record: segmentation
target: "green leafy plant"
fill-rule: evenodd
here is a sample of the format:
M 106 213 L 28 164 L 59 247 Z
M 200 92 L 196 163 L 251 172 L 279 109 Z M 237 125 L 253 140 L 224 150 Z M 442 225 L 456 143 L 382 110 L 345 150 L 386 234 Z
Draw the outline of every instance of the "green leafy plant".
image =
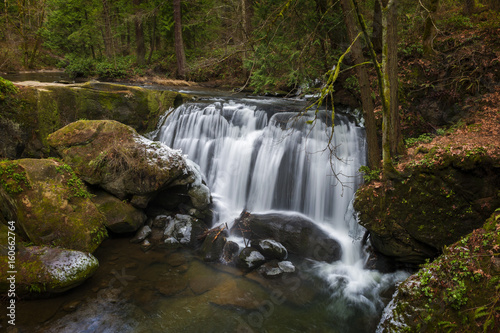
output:
M 363 173 L 363 179 L 368 183 L 375 180 L 379 180 L 380 178 L 381 171 L 377 168 L 375 169 L 371 169 L 367 166 L 362 166 L 359 168 L 359 172 Z

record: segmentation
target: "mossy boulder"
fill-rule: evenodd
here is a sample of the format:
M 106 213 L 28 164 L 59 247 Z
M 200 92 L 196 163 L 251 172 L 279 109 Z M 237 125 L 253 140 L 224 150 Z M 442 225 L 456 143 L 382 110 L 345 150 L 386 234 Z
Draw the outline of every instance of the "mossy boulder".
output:
M 14 221 L 16 225 L 16 231 L 20 236 L 36 245 L 47 245 L 88 252 L 93 252 L 106 237 L 107 233 L 104 226 L 105 218 L 97 209 L 90 199 L 91 195 L 82 181 L 78 178 L 70 167 L 62 162 L 50 159 L 20 159 L 22 160 L 0 162 L 0 214 L 2 222 Z
M 150 200 L 163 192 L 175 187 L 183 187 L 193 205 L 203 202 L 206 209 L 206 202 L 211 202 L 210 191 L 204 191 L 204 199 L 200 199 L 200 191 L 196 191 L 196 197 L 188 195 L 190 191 L 203 185 L 199 168 L 195 163 L 186 159 L 179 150 L 174 150 L 161 143 L 149 140 L 139 135 L 133 128 L 115 121 L 107 120 L 81 120 L 66 126 L 50 135 L 47 140 L 51 146 L 56 149 L 65 162 L 72 166 L 82 179 L 90 184 L 98 186 L 122 200 L 129 200 L 135 207 L 146 208 Z
M 181 104 L 190 97 L 184 94 L 168 91 L 151 90 L 138 87 L 121 85 L 109 83 L 91 82 L 71 85 L 53 84 L 35 84 L 31 82 L 20 86 L 20 92 L 14 96 L 18 103 L 10 103 L 10 107 L 0 108 L 0 133 L 7 133 L 4 140 L 0 141 L 0 157 L 5 157 L 13 159 L 23 157 L 46 157 L 51 153 L 46 139 L 49 134 L 72 122 L 82 119 L 111 119 L 119 121 L 132 127 L 142 134 L 154 130 L 160 116 L 166 111 Z
M 481 228 L 475 230 L 463 239 L 444 249 L 443 254 L 434 261 L 423 266 L 418 273 L 411 276 L 399 286 L 393 299 L 386 308 L 377 332 L 498 332 L 500 328 L 500 322 L 498 316 L 498 303 L 500 299 L 500 209 L 497 209 Z
M 357 191 L 354 206 L 359 215 L 359 223 L 369 230 L 372 244 L 378 251 L 399 261 L 409 263 L 423 263 L 425 259 L 437 256 L 443 247 L 451 244 L 480 226 L 484 221 L 500 203 L 500 161 L 487 156 L 482 150 L 463 151 L 458 155 L 442 149 L 439 154 L 435 150 L 431 150 L 418 162 L 407 165 L 400 178 L 381 182 L 374 182 L 364 185 Z
M 115 233 L 128 233 L 137 231 L 143 225 L 147 218 L 146 214 L 140 209 L 138 209 L 127 202 L 120 200 L 114 196 L 104 191 L 95 191 L 92 200 L 102 214 L 106 217 L 105 224 L 108 229 Z
M 99 265 L 98 260 L 91 254 L 78 251 L 47 247 L 30 246 L 17 251 L 15 258 L 15 291 L 17 296 L 21 296 L 29 294 L 32 296 L 44 296 L 48 294 L 55 294 L 64 292 L 79 285 L 94 274 Z M 7 256 L 0 256 L 0 294 L 6 294 L 10 287 L 10 280 L 6 279 L 11 275 Z

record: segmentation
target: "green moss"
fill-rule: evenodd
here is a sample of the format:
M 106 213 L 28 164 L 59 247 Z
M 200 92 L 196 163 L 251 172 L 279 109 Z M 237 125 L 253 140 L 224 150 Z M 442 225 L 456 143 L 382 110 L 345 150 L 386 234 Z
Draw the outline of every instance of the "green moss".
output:
M 31 189 L 31 185 L 28 179 L 27 175 L 25 171 L 17 162 L 13 161 L 2 161 L 0 164 L 0 184 L 8 194 L 18 194 L 22 192 L 27 189 Z
M 443 254 L 433 262 L 425 264 L 418 273 L 412 276 L 400 286 L 395 300 L 397 304 L 393 314 L 397 318 L 406 318 L 404 321 L 407 326 L 407 330 L 411 332 L 435 332 L 439 331 L 468 332 L 476 331 L 495 332 L 500 328 L 500 324 L 496 318 L 498 307 L 500 303 L 500 281 L 499 270 L 492 263 L 500 254 L 500 238 L 499 225 L 500 208 L 486 221 L 483 228 L 476 230 L 468 236 L 444 250 Z M 385 327 L 391 324 L 385 322 Z

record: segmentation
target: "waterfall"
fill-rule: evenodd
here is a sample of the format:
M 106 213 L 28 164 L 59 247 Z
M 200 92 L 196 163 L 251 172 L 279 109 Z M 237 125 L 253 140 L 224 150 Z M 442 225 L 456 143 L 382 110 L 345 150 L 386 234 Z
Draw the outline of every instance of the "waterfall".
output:
M 246 99 L 237 101 L 220 100 L 209 103 L 193 103 L 180 106 L 165 119 L 156 133 L 156 139 L 175 149 L 181 149 L 186 156 L 199 164 L 214 197 L 218 212 L 218 223 L 229 223 L 245 209 L 253 213 L 277 210 L 305 214 L 340 242 L 343 248 L 343 260 L 332 264 L 317 263 L 315 269 L 331 289 L 332 297 L 332 313 L 343 318 L 356 318 L 356 311 L 380 312 L 383 307 L 379 294 L 390 285 L 405 276 L 385 274 L 364 269 L 366 257 L 362 250 L 359 239 L 363 230 L 357 223 L 352 206 L 353 195 L 361 181 L 358 168 L 365 163 L 365 131 L 346 116 L 336 114 L 333 134 L 327 111 L 309 113 L 297 118 L 297 112 L 287 112 L 286 104 L 276 107 L 275 102 L 258 102 Z M 329 148 L 335 152 L 333 156 Z

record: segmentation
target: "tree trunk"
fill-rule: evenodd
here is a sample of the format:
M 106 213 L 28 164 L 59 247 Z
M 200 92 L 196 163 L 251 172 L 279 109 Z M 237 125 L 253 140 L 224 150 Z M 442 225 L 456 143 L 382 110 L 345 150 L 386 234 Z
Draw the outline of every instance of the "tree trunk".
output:
M 380 3 L 378 0 L 376 0 L 374 3 L 373 29 L 372 34 L 371 41 L 375 51 L 379 54 L 382 50 L 382 11 Z
M 464 0 L 464 14 L 468 16 L 472 15 L 474 13 L 475 9 L 475 0 Z
M 380 165 L 380 151 L 378 143 L 374 113 L 374 107 L 372 99 L 369 79 L 366 67 L 362 66 L 356 66 L 356 72 L 360 88 L 361 99 L 367 137 L 368 153 L 368 166 L 372 169 L 378 168 Z M 356 23 L 356 19 L 353 11 L 353 7 L 350 0 L 341 0 L 341 4 L 344 15 L 344 21 L 346 25 L 348 34 L 350 40 L 353 41 L 359 33 L 359 29 Z M 352 45 L 352 53 L 356 65 L 366 62 L 363 55 L 361 42 L 358 40 Z
M 182 34 L 181 6 L 181 0 L 173 0 L 174 22 L 175 49 L 177 61 L 177 73 L 178 77 L 184 79 L 185 77 L 185 64 L 186 62 L 184 50 Z
M 139 66 L 143 66 L 145 62 L 145 51 L 144 32 L 141 15 L 139 6 L 140 6 L 142 0 L 133 0 L 135 14 L 134 21 L 135 30 L 136 44 L 136 52 L 137 62 Z
M 156 14 L 155 14 L 152 19 L 152 24 L 150 40 L 150 50 L 147 62 L 149 65 L 151 62 L 152 56 L 154 51 L 156 47 Z
M 423 53 L 425 57 L 432 56 L 435 52 L 433 48 L 433 41 L 436 35 L 436 29 L 434 21 L 435 15 L 439 7 L 439 0 L 431 0 L 427 2 L 427 6 L 423 8 L 427 13 L 424 29 L 423 38 Z
M 104 31 L 103 36 L 104 41 L 105 53 L 106 57 L 110 58 L 114 55 L 113 48 L 113 44 L 111 28 L 111 23 L 110 12 L 107 0 L 102 0 L 103 10 Z
M 392 157 L 402 153 L 402 143 L 399 116 L 398 89 L 397 64 L 397 7 L 396 0 L 380 0 L 382 7 L 383 44 L 382 61 L 382 67 L 384 83 L 384 95 L 386 107 L 383 113 L 383 131 L 382 146 L 383 168 L 386 173 L 393 173 Z

